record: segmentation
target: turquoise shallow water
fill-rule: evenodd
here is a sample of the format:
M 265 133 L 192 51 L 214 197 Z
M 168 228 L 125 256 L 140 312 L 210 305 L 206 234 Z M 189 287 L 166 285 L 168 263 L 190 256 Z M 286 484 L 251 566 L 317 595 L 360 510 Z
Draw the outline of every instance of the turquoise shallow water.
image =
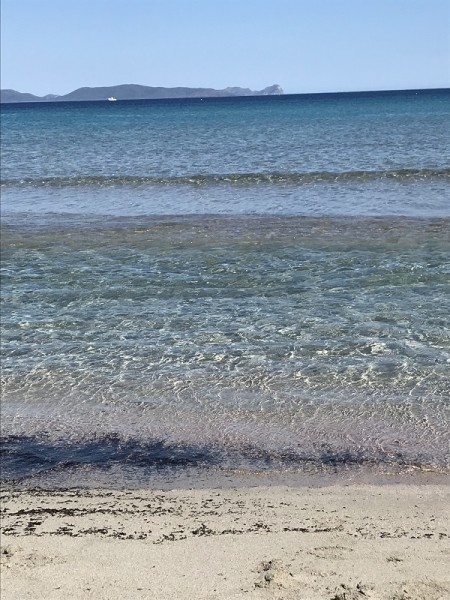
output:
M 405 471 L 426 468 L 446 470 L 449 464 L 448 418 L 450 350 L 450 237 L 448 132 L 450 95 L 444 92 L 395 95 L 264 98 L 231 100 L 8 106 L 4 110 L 2 189 L 3 211 L 2 313 L 4 477 L 36 482 L 81 483 L 100 474 L 105 485 L 121 480 L 147 483 L 159 468 L 197 468 L 316 471 L 358 467 Z

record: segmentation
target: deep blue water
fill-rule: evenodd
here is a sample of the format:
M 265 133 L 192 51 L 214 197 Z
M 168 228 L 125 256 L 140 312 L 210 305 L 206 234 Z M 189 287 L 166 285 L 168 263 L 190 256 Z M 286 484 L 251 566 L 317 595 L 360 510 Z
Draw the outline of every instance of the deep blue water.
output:
M 155 470 L 168 466 L 175 468 L 302 470 L 340 469 L 355 465 L 386 469 L 447 469 L 449 464 L 450 270 L 450 91 L 222 99 L 2 105 L 2 343 L 4 478 L 79 485 L 101 472 L 104 484 L 115 484 L 119 471 L 128 482 L 148 484 Z

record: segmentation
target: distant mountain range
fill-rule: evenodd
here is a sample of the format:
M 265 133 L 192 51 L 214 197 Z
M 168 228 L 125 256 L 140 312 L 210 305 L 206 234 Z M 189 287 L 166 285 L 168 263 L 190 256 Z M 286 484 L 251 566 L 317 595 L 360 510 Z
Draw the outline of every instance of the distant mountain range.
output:
M 283 91 L 279 85 L 273 85 L 258 91 L 253 91 L 247 88 L 231 87 L 220 90 L 209 88 L 199 88 L 177 87 L 172 88 L 158 87 L 153 87 L 131 84 L 125 84 L 116 86 L 100 87 L 83 87 L 64 95 L 54 95 L 50 94 L 42 97 L 9 89 L 0 90 L 0 102 L 5 103 L 32 102 L 79 101 L 100 101 L 114 98 L 118 100 L 184 98 L 221 97 L 254 96 L 281 95 Z

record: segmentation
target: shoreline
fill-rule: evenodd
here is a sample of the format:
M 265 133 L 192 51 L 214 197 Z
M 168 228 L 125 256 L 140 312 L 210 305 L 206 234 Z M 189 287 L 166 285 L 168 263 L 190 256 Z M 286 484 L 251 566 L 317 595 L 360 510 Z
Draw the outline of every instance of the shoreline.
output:
M 368 598 L 383 600 L 443 600 L 450 596 L 450 578 L 448 574 L 450 486 L 442 482 L 420 485 L 414 483 L 362 484 L 357 482 L 315 487 L 289 487 L 285 485 L 157 490 L 68 489 L 64 490 L 9 490 L 2 492 L 2 600 L 33 598 L 94 598 L 217 599 L 351 600 Z
M 50 493 L 99 490 L 114 492 L 166 491 L 178 490 L 233 489 L 285 487 L 292 489 L 318 489 L 331 487 L 370 486 L 380 487 L 391 486 L 450 486 L 450 471 L 446 468 L 437 468 L 425 466 L 397 466 L 394 470 L 393 465 L 352 465 L 346 468 L 341 466 L 305 469 L 294 469 L 275 467 L 262 470 L 249 468 L 206 466 L 198 466 L 167 468 L 137 471 L 129 473 L 113 467 L 107 470 L 100 468 L 67 471 L 51 471 L 23 477 L 0 479 L 0 496 L 5 493 Z

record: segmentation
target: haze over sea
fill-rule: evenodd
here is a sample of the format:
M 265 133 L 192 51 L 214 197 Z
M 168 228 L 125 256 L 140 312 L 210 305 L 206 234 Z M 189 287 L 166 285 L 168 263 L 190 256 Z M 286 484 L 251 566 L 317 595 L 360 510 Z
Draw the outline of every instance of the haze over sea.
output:
M 149 485 L 158 474 L 192 469 L 197 473 L 314 473 L 359 471 L 409 473 L 414 470 L 449 470 L 450 305 L 450 90 L 404 92 L 145 101 L 18 104 L 2 105 L 2 391 L 3 479 L 35 485 Z

